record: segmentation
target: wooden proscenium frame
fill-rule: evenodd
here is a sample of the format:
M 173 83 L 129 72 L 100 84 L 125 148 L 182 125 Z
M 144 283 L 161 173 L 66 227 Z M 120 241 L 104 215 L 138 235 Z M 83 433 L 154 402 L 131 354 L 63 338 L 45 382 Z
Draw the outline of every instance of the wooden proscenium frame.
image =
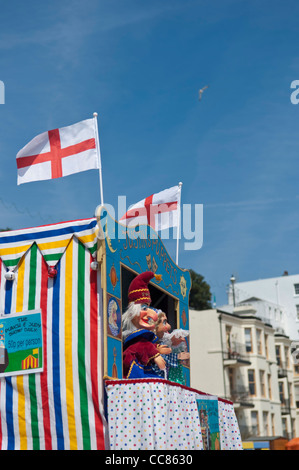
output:
M 163 276 L 161 281 L 154 280 L 149 283 L 153 307 L 159 308 L 165 312 L 173 329 L 178 328 L 189 330 L 189 313 L 188 308 L 191 279 L 189 271 L 182 269 L 176 265 L 169 255 L 161 239 L 155 231 L 148 225 L 129 227 L 120 224 L 110 216 L 105 206 L 99 206 L 96 215 L 99 228 L 97 258 L 100 268 L 102 294 L 100 300 L 103 311 L 103 321 L 102 330 L 104 337 L 104 347 L 103 356 L 105 377 L 123 379 L 122 355 L 123 349 L 121 323 L 122 315 L 127 306 L 127 297 L 128 287 L 131 281 L 136 275 L 146 271 L 152 271 Z M 186 363 L 183 367 L 185 379 L 185 385 L 190 386 L 190 366 Z M 190 348 L 188 336 L 187 340 L 188 348 Z

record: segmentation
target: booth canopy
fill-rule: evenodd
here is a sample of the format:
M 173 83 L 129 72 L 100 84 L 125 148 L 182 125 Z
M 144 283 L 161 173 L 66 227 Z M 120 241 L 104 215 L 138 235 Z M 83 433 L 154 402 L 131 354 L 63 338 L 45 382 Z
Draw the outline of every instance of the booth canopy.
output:
M 75 236 L 92 254 L 96 251 L 98 228 L 96 218 L 85 219 L 48 225 L 20 230 L 10 231 L 1 233 L 0 242 L 0 257 L 7 269 L 14 270 L 18 265 L 20 261 L 33 244 L 37 245 L 44 259 L 49 266 L 55 266 L 61 258 L 67 247 L 70 241 Z

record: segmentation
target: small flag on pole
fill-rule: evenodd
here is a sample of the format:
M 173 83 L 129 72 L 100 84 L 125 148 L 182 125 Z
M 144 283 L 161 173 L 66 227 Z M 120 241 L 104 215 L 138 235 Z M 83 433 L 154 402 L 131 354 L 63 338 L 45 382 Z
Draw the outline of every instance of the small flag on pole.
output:
M 182 182 L 178 185 L 152 195 L 129 207 L 129 211 L 118 221 L 130 227 L 140 224 L 145 224 L 150 226 L 157 231 L 166 229 L 172 227 L 177 227 L 177 236 L 176 263 L 178 264 L 179 241 L 180 235 L 180 221 L 181 215 L 180 211 Z
M 52 130 L 42 133 L 35 137 L 24 147 L 18 152 L 16 157 L 18 173 L 18 184 L 34 181 L 44 180 L 57 178 L 84 171 L 91 169 L 100 169 L 100 163 L 99 150 L 97 146 L 98 139 L 95 118 L 82 121 L 67 127 Z
M 120 220 L 120 222 L 132 227 L 138 224 L 147 224 L 157 231 L 172 227 L 178 226 L 180 195 L 180 186 L 175 186 L 152 195 L 129 207 L 129 209 L 126 213 Z

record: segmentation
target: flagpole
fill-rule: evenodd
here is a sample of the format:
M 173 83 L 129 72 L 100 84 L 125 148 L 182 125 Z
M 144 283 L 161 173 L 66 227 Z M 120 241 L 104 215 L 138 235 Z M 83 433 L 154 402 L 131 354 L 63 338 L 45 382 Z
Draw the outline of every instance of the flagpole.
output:
M 181 191 L 183 183 L 181 181 L 179 184 L 179 189 L 178 208 L 178 219 L 177 236 L 176 255 L 176 264 L 178 265 L 179 246 L 180 231 L 181 223 Z
M 98 113 L 94 112 L 93 114 L 95 127 L 96 135 L 96 144 L 98 157 L 99 169 L 99 176 L 100 188 L 101 202 L 101 206 L 103 206 L 104 205 L 103 194 L 102 172 L 101 156 L 100 151 L 100 144 L 99 139 L 98 124 L 97 119 Z

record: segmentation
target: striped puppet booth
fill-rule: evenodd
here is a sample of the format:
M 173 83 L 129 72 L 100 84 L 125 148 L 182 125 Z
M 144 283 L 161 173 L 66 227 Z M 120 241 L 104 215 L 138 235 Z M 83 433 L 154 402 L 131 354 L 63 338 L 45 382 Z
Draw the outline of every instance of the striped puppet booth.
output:
M 102 336 L 100 332 L 99 273 L 90 268 L 97 245 L 97 224 L 95 218 L 22 230 L 2 232 L 0 238 L 0 324 L 6 326 L 2 342 L 8 350 L 9 363 L 0 360 L 0 443 L 0 449 L 42 450 L 63 449 L 105 449 L 105 421 L 103 407 L 102 374 L 101 366 Z
M 191 285 L 190 273 L 180 268 L 173 262 L 157 233 L 149 226 L 141 227 L 139 234 L 144 233 L 145 237 L 137 238 L 132 229 L 119 224 L 111 218 L 105 208 L 101 207 L 94 218 L 73 221 L 20 230 L 1 232 L 0 237 L 0 450 L 173 450 L 242 449 L 241 438 L 232 403 L 190 388 L 190 364 L 186 360 L 182 366 L 180 383 L 176 383 L 167 377 L 144 379 L 128 378 L 124 372 L 123 359 L 125 338 L 122 329 L 122 318 L 128 307 L 128 287 L 137 274 L 149 271 L 162 275 L 154 277 L 149 283 L 152 306 L 165 312 L 172 327 L 188 331 L 189 327 L 188 304 Z M 185 340 L 189 350 L 189 339 Z

